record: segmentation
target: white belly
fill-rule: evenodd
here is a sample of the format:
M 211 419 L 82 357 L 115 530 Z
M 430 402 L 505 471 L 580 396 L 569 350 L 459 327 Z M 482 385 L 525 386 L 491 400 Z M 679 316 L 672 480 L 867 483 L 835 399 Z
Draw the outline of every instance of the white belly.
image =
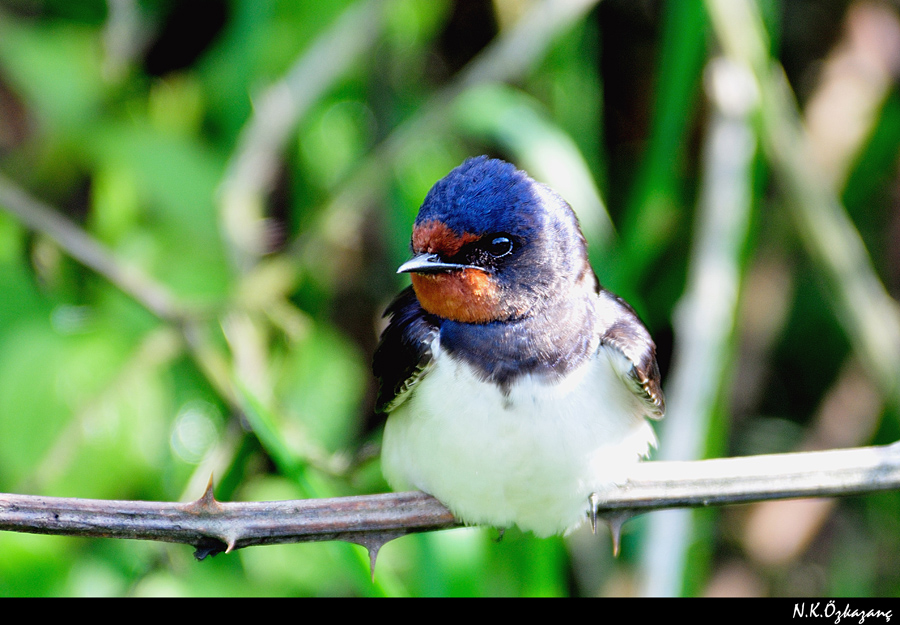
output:
M 385 477 L 396 490 L 415 488 L 434 495 L 465 523 L 507 527 L 515 524 L 542 537 L 572 529 L 585 520 L 591 493 L 599 493 L 625 478 L 629 467 L 646 455 L 656 439 L 644 416 L 642 407 L 613 368 L 627 366 L 624 358 L 612 362 L 601 349 L 601 357 L 593 359 L 560 384 L 546 384 L 527 375 L 514 385 L 506 398 L 496 385 L 478 381 L 469 365 L 438 352 L 437 362 L 415 389 L 410 398 L 389 415 L 384 434 L 382 461 Z

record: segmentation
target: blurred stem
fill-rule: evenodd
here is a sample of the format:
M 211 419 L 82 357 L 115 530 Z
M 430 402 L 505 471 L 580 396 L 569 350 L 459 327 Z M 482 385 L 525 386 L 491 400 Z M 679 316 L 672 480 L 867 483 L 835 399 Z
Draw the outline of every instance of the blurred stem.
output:
M 520 78 L 539 60 L 556 38 L 597 4 L 600 0 L 540 0 L 515 25 L 501 33 L 447 85 L 432 95 L 412 116 L 402 123 L 380 144 L 376 147 L 334 196 L 315 225 L 296 242 L 294 247 L 304 258 L 327 259 L 334 256 L 327 251 L 353 245 L 354 233 L 358 237 L 362 229 L 360 207 L 383 190 L 390 179 L 391 168 L 408 147 L 422 137 L 446 131 L 452 117 L 450 108 L 458 97 L 469 88 L 493 82 L 508 82 Z
M 838 315 L 860 358 L 883 391 L 897 400 L 900 396 L 900 310 L 877 276 L 861 237 L 829 183 L 815 168 L 798 110 L 781 67 L 768 57 L 767 35 L 756 5 L 750 0 L 707 0 L 706 4 L 719 39 L 728 56 L 752 70 L 759 92 L 762 142 L 787 199 L 786 204 L 794 219 L 807 251 L 823 273 Z
M 265 199 L 275 182 L 283 149 L 298 122 L 315 102 L 347 72 L 375 42 L 382 28 L 385 0 L 366 0 L 352 5 L 300 56 L 282 79 L 267 88 L 255 101 L 253 113 L 240 134 L 237 146 L 229 162 L 220 190 L 222 223 L 226 242 L 230 245 L 237 267 L 247 270 L 267 248 L 264 208 Z
M 665 4 L 663 39 L 660 46 L 653 115 L 649 139 L 633 189 L 622 230 L 622 245 L 615 253 L 629 259 L 627 263 L 611 263 L 617 273 L 611 280 L 612 289 L 632 289 L 665 252 L 674 232 L 680 214 L 682 169 L 684 148 L 695 110 L 694 103 L 707 49 L 707 18 L 700 3 L 692 2 L 670 2 Z
M 163 321 L 170 323 L 179 329 L 200 369 L 213 386 L 228 403 L 236 406 L 236 398 L 230 387 L 227 359 L 213 345 L 205 333 L 202 311 L 189 309 L 163 286 L 135 267 L 126 265 L 101 243 L 57 211 L 32 197 L 4 176 L 0 175 L 0 207 L 15 216 L 27 227 L 52 239 L 70 256 L 105 278 Z
M 107 18 L 103 33 L 104 53 L 104 72 L 107 78 L 116 81 L 124 77 L 132 65 L 141 53 L 149 40 L 148 31 L 137 0 L 107 0 Z
M 302 488 L 304 493 L 317 494 L 304 475 L 304 468 L 311 463 L 323 467 L 329 464 L 327 453 L 307 441 L 309 448 L 302 454 L 291 449 L 277 423 L 268 370 L 268 321 L 279 323 L 296 338 L 304 329 L 305 319 L 282 296 L 296 279 L 296 272 L 286 266 L 281 256 L 258 264 L 259 259 L 268 249 L 265 203 L 277 177 L 284 149 L 298 123 L 315 103 L 372 48 L 383 28 L 386 0 L 363 0 L 353 4 L 299 56 L 284 76 L 265 90 L 254 102 L 253 114 L 242 129 L 220 188 L 220 214 L 223 236 L 236 266 L 246 279 L 240 283 L 241 304 L 249 304 L 251 298 L 266 304 L 260 308 L 270 316 L 264 321 L 243 311 L 235 311 L 223 318 L 222 327 L 233 358 L 223 373 L 218 366 L 216 378 L 242 413 L 279 470 Z M 259 288 L 260 278 L 274 277 L 277 282 L 266 282 Z M 283 287 L 265 294 L 260 290 L 271 286 Z
M 244 416 L 250 427 L 277 467 L 280 474 L 290 479 L 301 488 L 301 492 L 304 496 L 317 497 L 322 497 L 326 494 L 318 490 L 306 479 L 307 458 L 302 458 L 291 449 L 284 437 L 282 431 L 278 426 L 276 416 L 267 404 L 255 397 L 238 379 L 235 383 L 242 406 Z
M 257 412 L 259 407 L 246 403 L 246 393 L 237 393 L 234 388 L 242 379 L 233 372 L 234 364 L 210 340 L 205 323 L 199 314 L 193 314 L 164 287 L 136 268 L 127 266 L 99 242 L 75 224 L 48 206 L 31 197 L 0 174 L 0 208 L 7 210 L 28 227 L 51 238 L 69 255 L 105 278 L 161 319 L 177 327 L 199 369 L 225 402 L 242 412 Z M 286 447 L 278 439 L 278 444 L 268 450 L 280 459 Z M 312 456 L 320 459 L 319 465 L 327 465 L 327 454 L 320 450 L 311 450 Z M 263 432 L 261 441 L 270 441 Z M 290 464 L 297 465 L 299 460 L 295 459 Z
M 716 403 L 724 383 L 730 341 L 735 322 L 741 276 L 740 259 L 748 231 L 751 203 L 752 166 L 756 141 L 747 119 L 756 103 L 752 77 L 741 67 L 723 59 L 714 59 L 707 68 L 708 92 L 714 108 L 705 150 L 702 186 L 686 290 L 675 311 L 674 319 L 676 342 L 675 358 L 667 391 L 667 417 L 661 425 L 660 460 L 693 459 L 702 457 Z M 656 515 L 651 519 L 648 539 L 644 547 L 644 594 L 654 596 L 676 596 L 681 594 L 693 524 L 692 513 L 679 510 Z
M 0 207 L 15 216 L 29 228 L 45 235 L 54 241 L 72 257 L 104 277 L 159 318 L 176 323 L 184 321 L 188 316 L 187 308 L 163 286 L 135 267 L 126 265 L 99 242 L 61 214 L 28 194 L 4 176 L 0 174 Z
M 536 100 L 518 89 L 497 82 L 469 89 L 458 97 L 453 108 L 454 123 L 466 134 L 500 145 L 513 154 L 518 164 L 528 171 L 537 179 L 549 185 L 570 203 L 577 215 L 586 238 L 606 251 L 611 247 L 615 234 L 613 225 L 587 163 L 573 138 L 546 116 Z

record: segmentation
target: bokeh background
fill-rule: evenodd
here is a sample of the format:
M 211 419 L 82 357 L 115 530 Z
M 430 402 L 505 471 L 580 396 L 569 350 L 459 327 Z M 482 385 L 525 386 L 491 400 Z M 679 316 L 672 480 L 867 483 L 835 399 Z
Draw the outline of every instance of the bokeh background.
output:
M 885 444 L 899 439 L 900 319 L 894 298 L 900 289 L 900 17 L 896 3 L 871 0 L 494 0 L 1 0 L 0 5 L 0 493 L 188 502 L 201 494 L 211 473 L 222 501 L 255 501 L 384 492 L 377 456 L 381 423 L 372 411 L 375 384 L 368 369 L 386 306 L 407 281 L 393 270 L 408 257 L 409 232 L 417 209 L 430 186 L 469 155 L 488 154 L 508 159 L 558 190 L 579 213 L 602 284 L 632 302 L 657 340 L 671 410 L 660 432 L 660 458 L 683 459 Z M 475 528 L 404 537 L 383 547 L 373 583 L 363 548 L 341 543 L 255 547 L 196 563 L 188 546 L 0 533 L 0 595 L 268 596 L 375 595 L 896 595 L 900 589 L 900 496 L 884 494 L 648 515 L 626 524 L 621 555 L 613 559 L 608 533 L 583 531 L 555 540 Z

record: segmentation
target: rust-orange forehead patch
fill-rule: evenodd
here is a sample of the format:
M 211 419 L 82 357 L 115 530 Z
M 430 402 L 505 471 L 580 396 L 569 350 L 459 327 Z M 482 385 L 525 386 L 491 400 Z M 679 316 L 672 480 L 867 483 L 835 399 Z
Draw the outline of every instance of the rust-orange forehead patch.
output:
M 423 253 L 438 254 L 444 257 L 452 257 L 467 243 L 477 240 L 478 236 L 467 232 L 456 233 L 443 222 L 436 220 L 430 220 L 414 227 L 412 239 L 413 252 L 419 254 Z

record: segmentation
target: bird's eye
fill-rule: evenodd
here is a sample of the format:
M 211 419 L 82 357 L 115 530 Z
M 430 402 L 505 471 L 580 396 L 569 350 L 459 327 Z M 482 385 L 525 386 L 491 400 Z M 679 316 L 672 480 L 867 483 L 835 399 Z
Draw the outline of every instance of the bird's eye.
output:
M 502 257 L 512 252 L 513 248 L 513 242 L 509 237 L 501 235 L 496 235 L 486 239 L 483 246 L 483 249 L 493 256 L 496 257 Z

